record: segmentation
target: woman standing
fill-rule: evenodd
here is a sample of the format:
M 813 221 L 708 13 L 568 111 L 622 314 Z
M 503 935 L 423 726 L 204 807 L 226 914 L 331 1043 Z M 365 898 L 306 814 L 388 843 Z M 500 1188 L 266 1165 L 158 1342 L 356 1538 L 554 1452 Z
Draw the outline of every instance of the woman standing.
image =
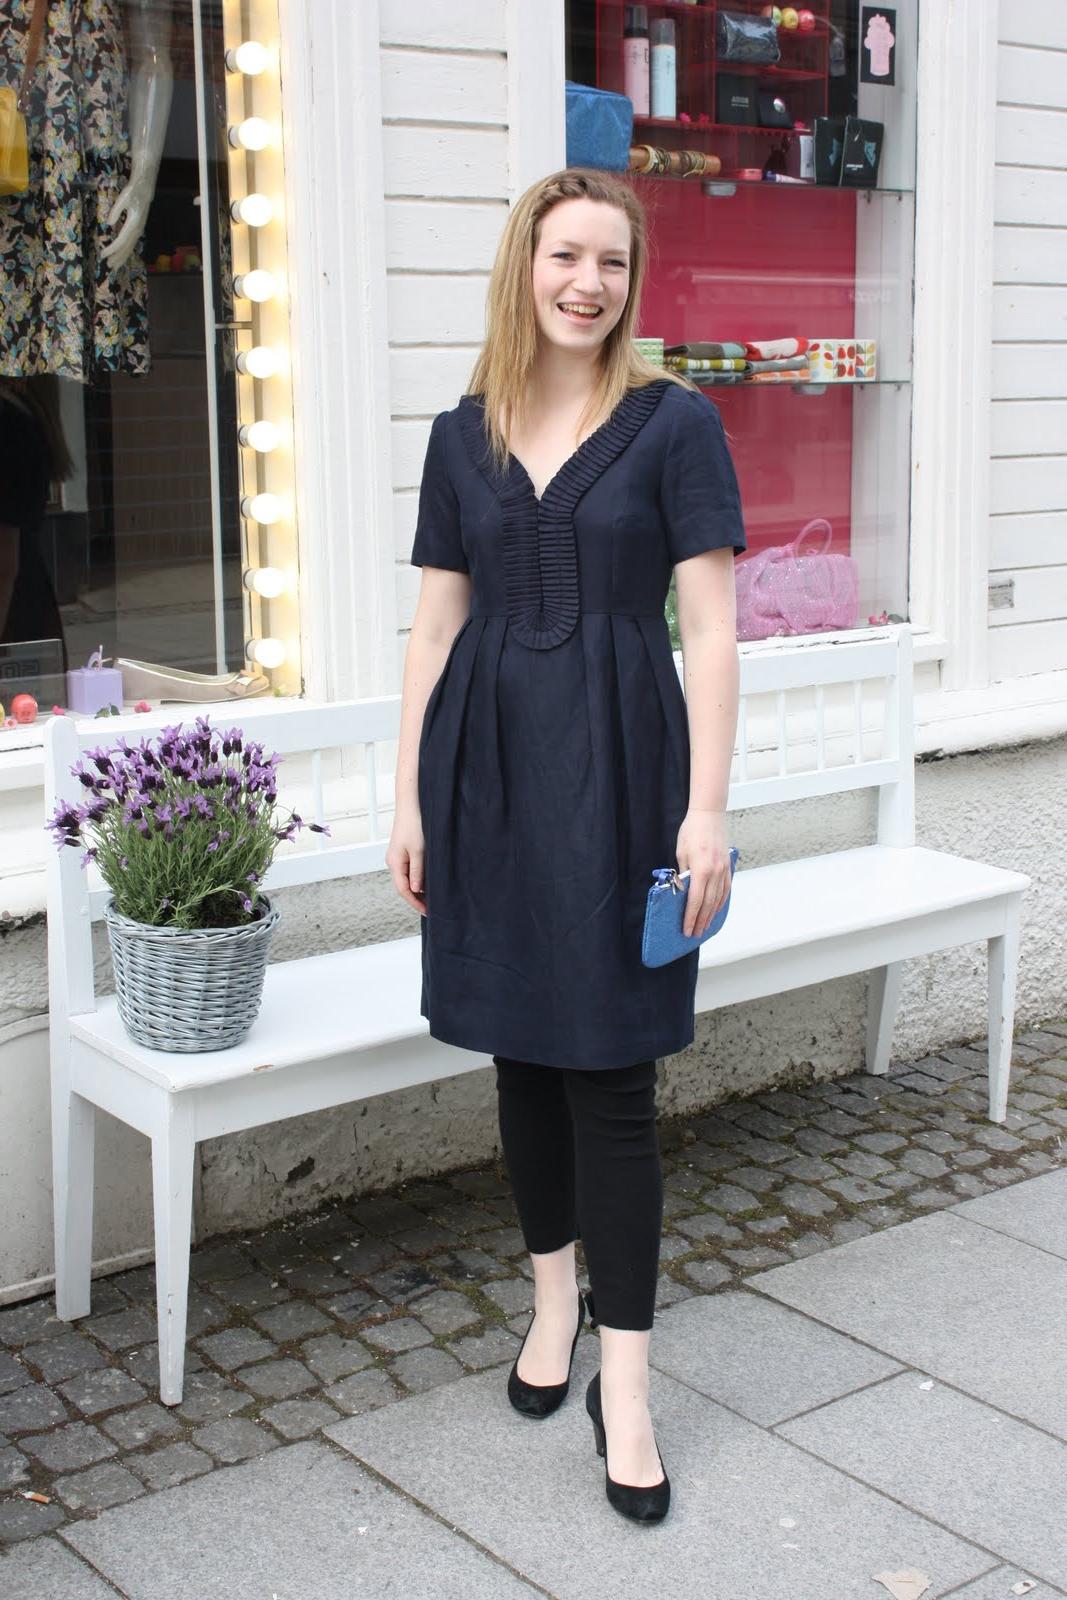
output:
M 422 1010 L 434 1038 L 494 1057 L 502 1147 L 534 1276 L 535 1311 L 508 1383 L 510 1401 L 527 1416 L 545 1417 L 563 1401 L 585 1308 L 599 1319 L 603 1366 L 586 1393 L 611 1504 L 633 1519 L 659 1521 L 671 1492 L 648 1413 L 648 1351 L 654 1311 L 662 1218 L 662 1178 L 655 1124 L 656 1059 L 692 1043 L 698 951 L 651 970 L 639 958 L 645 902 L 654 867 L 691 870 L 684 929 L 700 933 L 730 892 L 725 803 L 737 716 L 738 678 L 733 560 L 746 546 L 738 488 L 717 407 L 688 381 L 643 359 L 633 345 L 648 250 L 644 212 L 630 185 L 608 173 L 573 167 L 540 180 L 513 206 L 489 283 L 486 340 L 460 404 L 434 419 L 424 466 L 412 563 L 425 569 L 405 663 L 395 819 L 386 860 L 399 894 L 422 913 Z M 675 671 L 664 603 L 674 568 L 685 669 L 684 697 Z M 575 1239 L 581 1237 L 595 1302 L 577 1291 Z

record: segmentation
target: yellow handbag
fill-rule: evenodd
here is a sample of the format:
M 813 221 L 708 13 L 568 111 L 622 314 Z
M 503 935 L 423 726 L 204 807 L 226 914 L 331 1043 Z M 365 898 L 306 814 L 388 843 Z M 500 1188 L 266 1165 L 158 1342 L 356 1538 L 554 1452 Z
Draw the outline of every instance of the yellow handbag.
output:
M 37 64 L 43 34 L 47 0 L 35 0 L 27 44 L 27 51 L 21 84 L 18 94 L 10 87 L 0 87 L 0 195 L 23 194 L 29 187 L 28 147 L 25 109 L 31 80 Z

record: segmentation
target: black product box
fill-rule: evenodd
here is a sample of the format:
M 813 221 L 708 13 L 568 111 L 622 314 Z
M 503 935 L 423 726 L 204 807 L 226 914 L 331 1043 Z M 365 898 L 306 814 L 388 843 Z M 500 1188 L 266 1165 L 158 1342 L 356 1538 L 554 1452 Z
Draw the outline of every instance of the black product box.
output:
M 840 184 L 846 117 L 815 117 L 814 122 L 814 178 L 816 184 L 835 185 Z
M 716 77 L 716 120 L 720 123 L 759 126 L 759 120 L 756 77 L 750 75 L 719 73 Z
M 845 123 L 840 180 L 840 186 L 863 187 L 876 187 L 884 129 L 884 123 L 848 116 Z

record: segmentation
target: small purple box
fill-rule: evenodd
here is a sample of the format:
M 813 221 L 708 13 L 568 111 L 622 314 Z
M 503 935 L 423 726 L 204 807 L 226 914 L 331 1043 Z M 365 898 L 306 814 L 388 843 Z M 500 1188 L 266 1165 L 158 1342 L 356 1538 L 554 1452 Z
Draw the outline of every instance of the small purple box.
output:
M 123 685 L 122 674 L 119 669 L 102 665 L 104 660 L 101 647 L 92 653 L 86 667 L 66 671 L 68 710 L 90 716 L 114 704 L 121 709 L 123 702 Z

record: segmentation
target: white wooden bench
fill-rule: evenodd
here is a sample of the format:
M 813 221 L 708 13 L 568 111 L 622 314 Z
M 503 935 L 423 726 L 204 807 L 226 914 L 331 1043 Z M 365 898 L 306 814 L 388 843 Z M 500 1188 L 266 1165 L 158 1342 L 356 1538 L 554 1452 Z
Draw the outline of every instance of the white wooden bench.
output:
M 696 1007 L 702 1011 L 870 969 L 866 1065 L 873 1074 L 887 1071 L 904 959 L 980 939 L 989 942 L 989 1115 L 996 1122 L 1006 1117 L 1021 902 L 1028 877 L 915 845 L 910 631 L 903 627 L 836 635 L 803 645 L 743 647 L 738 748 L 728 807 L 740 809 L 873 787 L 878 789 L 877 843 L 736 871 L 730 915 L 721 933 L 701 947 Z M 260 1015 L 246 1041 L 230 1050 L 194 1055 L 156 1053 L 127 1038 L 112 997 L 95 995 L 91 924 L 101 918 L 108 891 L 86 879 L 76 850 L 50 848 L 48 902 L 57 1316 L 68 1321 L 90 1313 L 95 1107 L 105 1110 L 151 1139 L 161 1400 L 174 1406 L 182 1396 L 196 1142 L 485 1066 L 485 1057 L 431 1040 L 420 1011 L 420 935 L 269 964 Z M 399 734 L 400 696 L 322 707 L 251 704 L 211 709 L 218 726 L 238 725 L 282 756 L 281 786 L 306 751 L 312 802 L 301 814 L 325 821 L 323 770 L 343 749 L 365 746 L 367 838 L 355 843 L 316 835 L 314 847 L 278 856 L 265 886 L 270 890 L 384 869 L 389 819 L 382 817 L 374 749 Z M 81 797 L 69 767 L 85 749 L 180 720 L 177 707 L 109 721 L 53 718 L 46 732 L 47 802 Z M 841 733 L 842 707 L 855 717 L 856 737 Z M 863 707 L 877 711 L 877 728 L 858 728 Z M 851 739 L 851 759 L 833 761 L 844 739 Z M 872 679 L 878 700 L 862 693 Z

